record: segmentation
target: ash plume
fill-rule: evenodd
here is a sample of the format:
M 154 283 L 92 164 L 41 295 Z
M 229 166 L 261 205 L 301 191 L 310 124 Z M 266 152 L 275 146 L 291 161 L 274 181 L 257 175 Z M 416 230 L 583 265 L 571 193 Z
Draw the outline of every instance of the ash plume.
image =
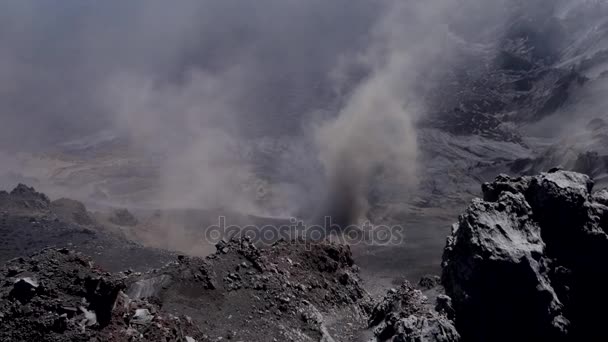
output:
M 379 19 L 370 31 L 368 44 L 365 49 L 340 65 L 363 65 L 368 74 L 345 96 L 345 100 L 336 116 L 318 126 L 315 132 L 315 140 L 326 181 L 324 199 L 316 217 L 317 222 L 329 216 L 333 224 L 342 229 L 350 225 L 375 219 L 370 214 L 372 193 L 378 189 L 378 184 L 389 184 L 391 190 L 403 193 L 403 197 L 416 188 L 418 179 L 419 155 L 416 122 L 428 114 L 427 92 L 438 86 L 432 82 L 432 74 L 446 71 L 455 55 L 456 47 L 449 24 L 460 19 L 450 17 L 467 10 L 461 1 L 431 1 L 423 4 L 411 1 L 388 1 Z M 338 69 L 335 74 L 339 75 L 342 69 Z
M 365 43 L 363 37 L 375 20 L 376 6 L 365 1 L 289 1 L 267 0 L 253 2 L 231 1 L 183 1 L 172 5 L 162 1 L 110 1 L 97 3 L 66 0 L 54 5 L 32 1 L 10 1 L 0 4 L 0 98 L 3 123 L 0 127 L 0 148 L 12 152 L 48 152 L 49 147 L 105 130 L 127 142 L 121 153 L 130 153 L 147 160 L 160 170 L 155 174 L 159 189 L 147 198 L 161 207 L 227 207 L 233 210 L 251 212 L 260 211 L 258 198 L 271 179 L 262 175 L 249 150 L 262 139 L 304 141 L 302 129 L 309 113 L 332 106 L 331 85 L 325 79 L 341 55 L 349 55 Z M 0 170 L 0 176 L 13 172 L 16 166 L 5 164 Z M 266 166 L 276 173 L 284 173 L 282 163 Z M 65 188 L 63 195 L 75 194 L 74 189 Z
M 456 67 L 466 70 L 468 61 L 459 51 L 459 44 L 492 49 L 500 39 L 513 2 L 531 14 L 557 6 L 551 1 L 520 1 L 442 0 L 428 1 L 368 0 L 302 1 L 266 0 L 251 2 L 235 1 L 187 0 L 176 3 L 154 0 L 88 2 L 67 0 L 56 3 L 10 0 L 0 4 L 0 112 L 0 149 L 9 155 L 1 159 L 14 160 L 14 152 L 49 152 L 49 147 L 103 131 L 123 139 L 115 164 L 129 164 L 132 156 L 146 160 L 146 175 L 155 180 L 145 187 L 157 189 L 142 196 L 158 207 L 176 208 L 185 207 L 223 208 L 252 213 L 314 217 L 332 216 L 338 225 L 347 225 L 369 217 L 380 187 L 407 195 L 417 187 L 419 151 L 417 122 L 430 113 L 441 76 Z M 0 174 L 4 187 L 10 188 L 20 166 L 2 162 Z M 83 198 L 95 191 L 80 184 L 52 193 Z M 38 172 L 41 188 L 45 191 L 43 176 L 51 172 Z

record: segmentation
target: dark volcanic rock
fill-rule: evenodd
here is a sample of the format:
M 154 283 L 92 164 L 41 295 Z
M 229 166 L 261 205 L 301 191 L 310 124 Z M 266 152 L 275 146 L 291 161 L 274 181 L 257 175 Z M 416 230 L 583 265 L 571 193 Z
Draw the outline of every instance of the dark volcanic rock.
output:
M 436 312 L 421 291 L 416 289 L 406 281 L 398 290 L 392 289 L 377 303 L 372 312 L 369 321 L 370 328 L 372 328 L 377 341 L 446 342 L 453 342 L 460 341 L 460 336 L 456 330 L 452 321 L 448 318 L 446 310 L 449 304 L 449 297 L 443 295 L 437 308 L 442 308 L 441 313 Z
M 530 208 L 522 195 L 505 192 L 497 202 L 487 202 L 476 200 L 461 218 L 448 242 L 445 253 L 444 274 L 444 285 L 448 294 L 452 296 L 456 305 L 457 322 L 465 337 L 475 336 L 475 340 L 493 340 L 493 334 L 503 330 L 508 326 L 517 327 L 533 338 L 539 339 L 543 336 L 559 336 L 562 306 L 550 285 L 550 281 L 544 272 L 547 260 L 541 258 L 545 247 L 541 238 L 540 227 L 529 219 Z
M 364 329 L 371 306 L 371 299 L 360 283 L 350 249 L 346 246 L 323 242 L 308 244 L 301 241 L 280 241 L 266 248 L 257 248 L 248 239 L 236 240 L 218 243 L 216 253 L 204 259 L 183 257 L 159 270 L 153 271 L 136 278 L 128 288 L 127 293 L 134 298 L 147 298 L 152 301 L 161 303 L 165 309 L 186 314 L 212 339 L 227 338 L 246 341 L 283 341 L 288 340 L 301 341 L 316 340 L 331 341 L 335 340 L 344 341 L 354 340 L 360 330 Z
M 606 318 L 605 309 L 608 304 L 608 295 L 604 294 L 608 281 L 608 269 L 602 265 L 608 256 L 608 207 L 604 205 L 605 191 L 591 196 L 593 181 L 579 173 L 553 170 L 537 176 L 513 179 L 501 174 L 494 182 L 483 184 L 484 200 L 476 199 L 455 225 L 444 252 L 442 281 L 448 295 L 453 298 L 457 327 L 466 340 L 479 341 L 550 340 L 554 341 L 605 340 L 608 336 L 601 322 Z
M 105 272 L 82 254 L 66 249 L 46 249 L 29 257 L 10 260 L 0 271 L 0 337 L 0 341 L 197 341 L 230 339 L 248 341 L 284 340 L 301 341 L 347 341 L 356 340 L 366 325 L 372 305 L 371 298 L 362 287 L 348 247 L 329 243 L 279 242 L 267 248 L 257 248 L 247 240 L 233 240 L 219 245 L 217 253 L 205 259 L 182 257 L 160 269 L 143 274 L 129 271 L 122 273 Z M 416 334 L 425 334 L 434 327 L 434 320 L 421 317 L 425 320 L 406 323 L 416 328 Z
M 0 269 L 0 326 L 0 341 L 209 341 L 229 340 L 254 341 L 357 341 L 365 328 L 373 305 L 370 297 L 361 285 L 349 247 L 323 242 L 311 244 L 300 241 L 280 241 L 266 248 L 257 248 L 248 239 L 223 242 L 218 245 L 218 252 L 205 259 L 182 257 L 162 268 L 143 274 L 135 272 L 113 273 L 105 272 L 82 254 L 66 249 L 46 249 L 29 257 L 11 260 Z M 453 341 L 425 338 L 443 329 L 438 314 L 425 313 L 390 325 L 404 336 L 423 336 L 422 341 Z M 398 308 L 403 312 L 422 312 L 425 299 L 418 290 L 408 289 L 402 296 L 411 296 L 411 301 L 404 301 Z
M 186 336 L 203 341 L 205 337 L 184 317 L 178 317 L 161 311 L 158 306 L 142 300 L 134 300 L 126 296 L 122 291 L 125 287 L 125 277 L 119 274 L 107 273 L 96 267 L 90 259 L 80 254 L 64 249 L 46 249 L 27 258 L 13 259 L 0 269 L 0 283 L 4 284 L 0 289 L 0 341 L 132 341 L 136 340 L 153 341 L 185 341 Z M 146 320 L 142 321 L 141 312 L 147 313 Z

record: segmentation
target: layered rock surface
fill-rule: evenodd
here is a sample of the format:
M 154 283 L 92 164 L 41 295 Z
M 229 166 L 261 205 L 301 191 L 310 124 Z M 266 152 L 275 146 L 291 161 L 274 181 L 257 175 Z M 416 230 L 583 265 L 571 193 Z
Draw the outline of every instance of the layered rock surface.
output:
M 608 282 L 608 269 L 602 266 L 608 255 L 608 212 L 605 191 L 592 194 L 593 180 L 582 174 L 557 170 L 535 176 L 514 178 L 501 175 L 494 182 L 483 184 L 484 200 L 476 199 L 455 224 L 444 251 L 442 281 L 448 295 L 453 297 L 457 328 L 467 341 L 550 340 L 554 341 L 605 340 L 608 336 L 601 323 L 606 318 L 605 309 L 608 298 L 603 292 Z

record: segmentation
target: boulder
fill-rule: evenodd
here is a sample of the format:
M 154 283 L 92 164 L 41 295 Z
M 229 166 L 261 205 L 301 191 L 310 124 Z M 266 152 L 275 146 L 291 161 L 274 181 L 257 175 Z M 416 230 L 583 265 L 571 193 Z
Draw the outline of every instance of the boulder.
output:
M 442 282 L 448 295 L 452 298 L 457 326 L 464 339 L 472 341 L 550 340 L 555 341 L 606 340 L 608 334 L 601 326 L 601 322 L 606 316 L 603 312 L 608 302 L 608 295 L 603 294 L 608 282 L 608 268 L 601 266 L 608 256 L 608 237 L 606 233 L 608 214 L 604 192 L 592 195 L 593 181 L 585 175 L 556 169 L 536 176 L 513 178 L 503 175 L 498 176 L 494 182 L 482 185 L 485 200 L 475 199 L 453 227 L 444 251 Z
M 34 297 L 39 286 L 38 282 L 36 279 L 29 277 L 22 277 L 24 278 L 19 278 L 14 282 L 12 290 L 10 292 L 10 296 L 18 300 L 23 303 L 27 302 Z

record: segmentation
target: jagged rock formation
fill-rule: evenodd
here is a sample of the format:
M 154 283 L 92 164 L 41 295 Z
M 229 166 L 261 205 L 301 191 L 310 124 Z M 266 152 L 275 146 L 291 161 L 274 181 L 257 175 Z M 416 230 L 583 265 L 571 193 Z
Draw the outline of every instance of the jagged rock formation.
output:
M 34 189 L 23 184 L 18 184 L 10 193 L 5 191 L 0 191 L 0 207 L 4 210 L 12 210 L 19 213 L 40 210 L 47 210 L 51 203 L 49 198 L 44 194 L 36 192 Z
M 518 340 L 595 341 L 606 340 L 608 334 L 602 326 L 608 301 L 605 288 L 608 284 L 608 269 L 602 265 L 608 256 L 608 210 L 605 190 L 592 195 L 593 180 L 582 174 L 557 170 L 535 176 L 515 178 L 499 175 L 494 182 L 483 184 L 484 200 L 476 199 L 455 225 L 444 252 L 442 281 L 448 295 L 453 298 L 457 326 L 466 341 L 514 341 Z
M 460 341 L 460 337 L 449 317 L 451 311 L 449 297 L 442 295 L 434 309 L 421 291 L 416 289 L 409 283 L 404 282 L 399 289 L 392 289 L 376 304 L 369 318 L 369 325 L 373 332 L 377 341 L 431 342 L 455 342 Z

